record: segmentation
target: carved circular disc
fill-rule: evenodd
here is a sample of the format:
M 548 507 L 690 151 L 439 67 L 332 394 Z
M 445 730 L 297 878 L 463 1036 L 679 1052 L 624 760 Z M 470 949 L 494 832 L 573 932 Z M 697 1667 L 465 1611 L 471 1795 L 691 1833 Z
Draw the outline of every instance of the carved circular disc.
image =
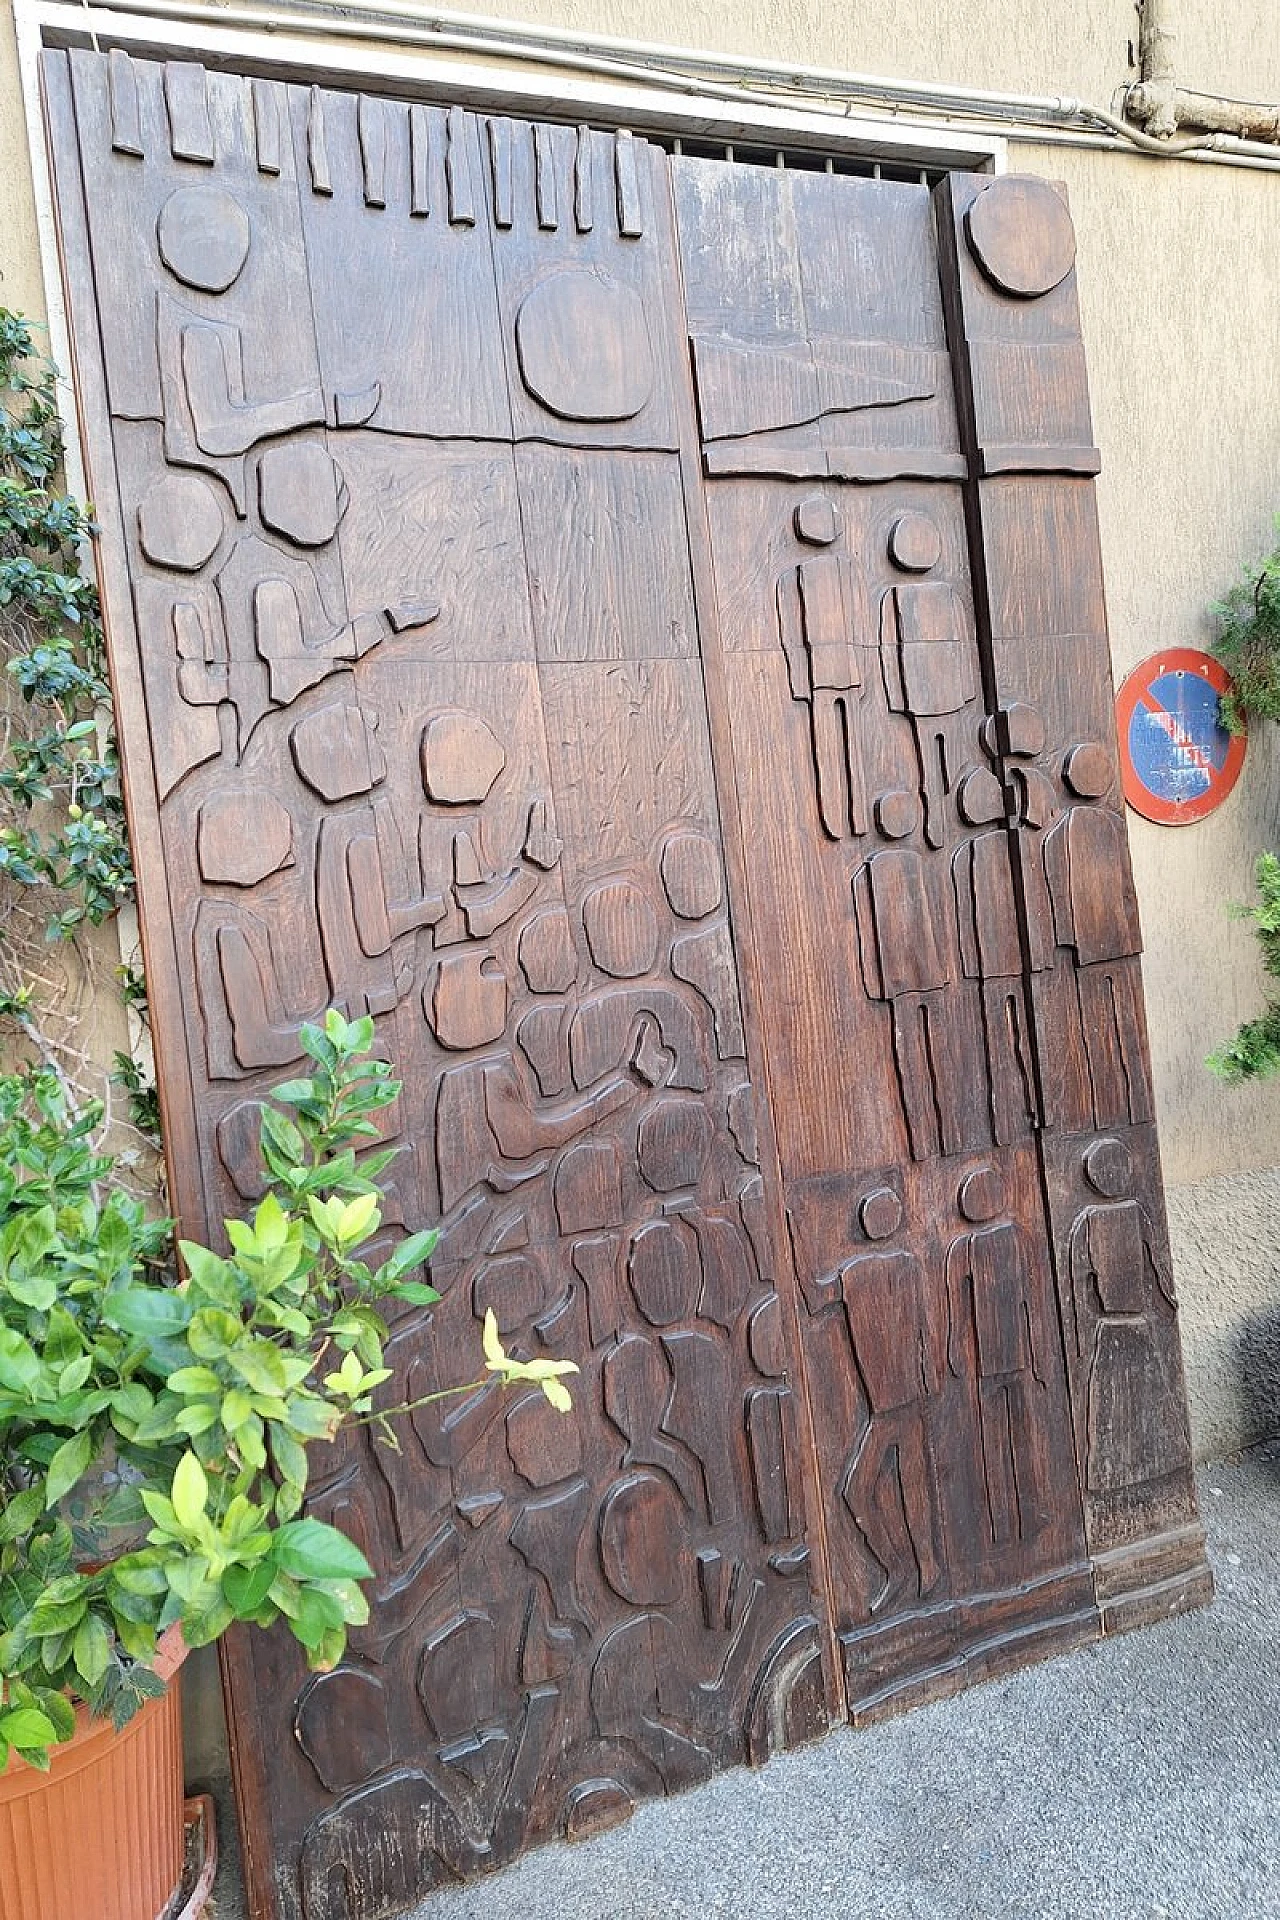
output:
M 880 1187 L 867 1194 L 860 1203 L 859 1218 L 863 1230 L 869 1239 L 879 1241 L 887 1238 L 897 1230 L 903 1219 L 903 1209 L 900 1197 L 891 1187 Z
M 250 242 L 250 225 L 247 213 L 237 200 L 222 188 L 207 184 L 180 188 L 165 201 L 157 219 L 157 241 L 161 257 L 175 277 L 194 288 L 213 293 L 225 291 L 236 281 L 247 259 Z
M 975 1223 L 988 1220 L 1004 1210 L 1005 1202 L 1004 1182 L 998 1170 L 991 1165 L 978 1169 L 966 1176 L 959 1189 L 958 1202 L 961 1214 L 968 1220 Z
M 875 802 L 875 816 L 878 829 L 882 837 L 893 840 L 905 838 L 915 829 L 919 815 L 919 807 L 916 795 L 906 790 L 890 790 L 878 796 Z
M 1112 764 L 1107 750 L 1099 743 L 1085 743 L 1074 747 L 1068 752 L 1064 764 L 1064 779 L 1072 791 L 1082 798 L 1099 798 L 1107 792 L 1112 782 Z
M 1036 298 L 1049 292 L 1065 278 L 1074 264 L 1076 247 L 1072 222 L 1064 202 L 1046 181 L 1012 176 L 994 182 L 979 194 L 964 217 L 968 244 L 984 274 L 999 290 L 1018 298 Z
M 555 274 L 530 292 L 517 313 L 515 329 L 521 376 L 530 394 L 560 418 L 582 421 L 619 421 L 631 418 L 645 406 L 653 386 L 653 360 L 643 306 L 635 292 L 582 269 L 570 269 Z
M 935 524 L 926 514 L 912 512 L 903 515 L 894 522 L 889 535 L 888 548 L 890 558 L 901 571 L 926 573 L 936 565 L 941 555 L 941 537 Z
M 1116 1137 L 1106 1137 L 1096 1141 L 1087 1149 L 1083 1161 L 1083 1170 L 1088 1181 L 1100 1195 L 1108 1199 L 1118 1198 L 1129 1191 L 1132 1178 L 1132 1161 L 1126 1146 Z
M 174 473 L 157 480 L 138 506 L 138 532 L 143 553 L 153 564 L 184 572 L 195 572 L 207 562 L 218 546 L 224 527 L 223 515 L 214 489 L 198 475 Z

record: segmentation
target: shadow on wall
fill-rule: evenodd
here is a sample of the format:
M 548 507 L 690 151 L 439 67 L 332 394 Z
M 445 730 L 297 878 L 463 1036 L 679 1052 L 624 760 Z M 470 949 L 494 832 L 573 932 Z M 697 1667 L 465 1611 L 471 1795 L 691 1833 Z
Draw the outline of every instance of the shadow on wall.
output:
M 1280 1435 L 1280 1302 L 1248 1312 L 1237 1327 L 1235 1349 L 1239 1394 L 1246 1430 L 1260 1438 Z

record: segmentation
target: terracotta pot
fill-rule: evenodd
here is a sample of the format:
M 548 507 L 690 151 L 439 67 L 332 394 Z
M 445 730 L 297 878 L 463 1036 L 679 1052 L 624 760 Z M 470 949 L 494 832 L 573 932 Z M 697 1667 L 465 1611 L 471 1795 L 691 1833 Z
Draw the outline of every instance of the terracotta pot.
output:
M 15 1757 L 0 1776 L 0 1906 L 4 1920 L 155 1920 L 167 1911 L 180 1885 L 184 1861 L 183 1771 L 179 1688 L 170 1683 L 164 1696 L 148 1702 L 119 1732 L 79 1707 L 73 1740 L 53 1748 L 50 1773 L 43 1773 Z M 175 1628 L 163 1637 L 155 1666 L 161 1677 L 170 1682 L 187 1652 Z

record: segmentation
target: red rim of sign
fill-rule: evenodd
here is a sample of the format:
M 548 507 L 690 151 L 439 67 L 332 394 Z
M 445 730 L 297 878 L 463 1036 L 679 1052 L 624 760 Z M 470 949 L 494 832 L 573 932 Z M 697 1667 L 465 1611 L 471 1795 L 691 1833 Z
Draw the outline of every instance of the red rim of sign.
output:
M 1245 734 L 1232 735 L 1223 766 L 1212 770 L 1207 790 L 1194 798 L 1181 802 L 1162 798 L 1144 784 L 1133 763 L 1129 740 L 1130 725 L 1138 705 L 1146 700 L 1153 682 L 1176 671 L 1191 672 L 1206 681 L 1220 697 L 1234 687 L 1231 677 L 1219 660 L 1195 648 L 1171 648 L 1150 656 L 1124 678 L 1116 697 L 1116 715 L 1124 799 L 1136 812 L 1155 823 L 1169 825 L 1193 824 L 1215 810 L 1228 797 L 1238 778 L 1244 760 L 1247 741 Z

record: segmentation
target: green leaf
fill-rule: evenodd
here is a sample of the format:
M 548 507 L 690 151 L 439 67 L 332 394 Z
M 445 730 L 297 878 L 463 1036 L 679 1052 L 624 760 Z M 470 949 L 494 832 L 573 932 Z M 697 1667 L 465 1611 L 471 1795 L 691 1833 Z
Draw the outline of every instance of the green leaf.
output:
M 110 1637 L 102 1621 L 95 1614 L 87 1613 L 77 1631 L 73 1648 L 73 1658 L 76 1669 L 89 1689 L 96 1687 L 105 1673 L 110 1660 Z
M 262 1249 L 272 1250 L 283 1247 L 288 1236 L 289 1220 L 274 1193 L 268 1192 L 256 1210 L 253 1226 L 255 1238 Z
M 222 1578 L 222 1592 L 238 1618 L 250 1619 L 259 1611 L 266 1599 L 278 1571 L 272 1561 L 264 1560 L 253 1566 L 236 1565 L 227 1569 Z
M 50 1275 L 40 1272 L 23 1274 L 11 1274 L 7 1282 L 8 1290 L 16 1300 L 38 1312 L 47 1312 L 54 1304 L 58 1296 L 57 1284 Z
M 199 1366 L 181 1368 L 169 1375 L 168 1384 L 170 1390 L 185 1397 L 221 1394 L 222 1383 L 217 1375 L 210 1368 Z
M 438 1291 L 426 1283 L 407 1281 L 400 1281 L 390 1287 L 389 1292 L 392 1297 L 422 1306 L 429 1306 L 438 1302 L 441 1297 Z
M 264 1157 L 274 1156 L 281 1165 L 300 1165 L 305 1157 L 305 1145 L 302 1134 L 294 1123 L 285 1115 L 269 1107 L 261 1111 L 261 1134 Z
M 253 1411 L 250 1395 L 244 1389 L 236 1387 L 228 1391 L 222 1400 L 221 1417 L 223 1424 L 232 1433 L 243 1424 Z
M 382 1270 L 387 1277 L 396 1279 L 429 1259 L 439 1245 L 440 1237 L 439 1230 L 433 1229 L 415 1233 L 409 1236 L 395 1249 Z
M 0 1512 L 0 1545 L 19 1539 L 34 1526 L 45 1509 L 43 1488 L 35 1485 L 15 1495 L 6 1502 Z
M 283 1358 L 276 1348 L 267 1341 L 256 1340 L 251 1343 L 247 1342 L 227 1355 L 228 1363 L 254 1391 L 275 1395 L 288 1391 L 289 1382 Z
M 75 1711 L 70 1701 L 64 1696 L 50 1689 L 40 1689 L 41 1708 L 54 1725 L 56 1740 L 66 1741 L 72 1738 L 76 1727 Z
M 310 1651 L 318 1649 L 327 1635 L 344 1626 L 342 1609 L 336 1598 L 322 1589 L 308 1586 L 302 1589 L 299 1596 L 298 1611 L 291 1624 L 296 1638 Z
M 359 1195 L 344 1205 L 338 1219 L 337 1235 L 340 1245 L 353 1246 L 369 1235 L 380 1221 L 380 1216 L 377 1193 Z
M 170 1495 L 174 1513 L 180 1525 L 187 1530 L 194 1529 L 205 1513 L 208 1495 L 208 1482 L 203 1468 L 194 1453 L 186 1451 L 174 1472 Z
M 210 1401 L 201 1401 L 183 1408 L 174 1416 L 173 1425 L 181 1432 L 192 1437 L 208 1431 L 218 1419 L 218 1408 Z
M 283 1478 L 295 1487 L 305 1489 L 308 1477 L 308 1464 L 305 1449 L 286 1428 L 276 1426 L 271 1432 L 272 1454 Z
M 358 1546 L 335 1528 L 312 1517 L 287 1523 L 277 1531 L 273 1552 L 276 1565 L 282 1572 L 301 1578 L 320 1579 L 362 1579 L 372 1577 L 372 1569 Z
M 244 1331 L 242 1323 L 235 1315 L 220 1308 L 205 1307 L 198 1310 L 192 1318 L 186 1339 L 192 1352 L 202 1359 L 225 1359 L 229 1349 L 241 1339 Z
M 60 1445 L 51 1461 L 47 1472 L 45 1502 L 47 1507 L 52 1507 L 76 1484 L 88 1467 L 94 1455 L 95 1446 L 92 1428 L 85 1428 Z
M 183 1332 L 192 1320 L 192 1308 L 187 1298 L 173 1289 L 158 1286 L 153 1288 L 131 1287 L 108 1293 L 103 1304 L 103 1317 L 111 1326 L 149 1341 L 169 1339 Z
M 93 1355 L 84 1354 L 61 1369 L 57 1382 L 57 1390 L 60 1397 L 79 1391 L 88 1379 L 93 1368 Z
M 27 1341 L 11 1328 L 0 1326 L 0 1387 L 28 1398 L 41 1379 L 41 1364 L 34 1350 Z
M 21 1751 L 48 1746 L 57 1740 L 58 1732 L 48 1715 L 41 1710 L 29 1707 L 19 1707 L 0 1713 L 0 1739 Z

